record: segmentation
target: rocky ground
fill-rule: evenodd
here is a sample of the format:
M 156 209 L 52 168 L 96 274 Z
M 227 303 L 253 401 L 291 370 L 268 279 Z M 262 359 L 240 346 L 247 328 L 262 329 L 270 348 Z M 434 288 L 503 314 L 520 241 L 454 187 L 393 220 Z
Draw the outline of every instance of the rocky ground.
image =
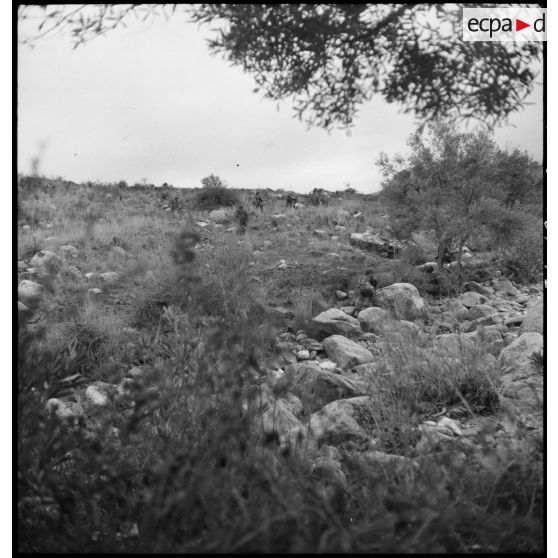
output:
M 379 468 L 390 466 L 414 476 L 429 455 L 445 450 L 456 465 L 503 472 L 511 458 L 542 450 L 543 394 L 543 302 L 541 285 L 517 286 L 489 265 L 489 254 L 467 251 L 463 265 L 488 270 L 480 281 L 469 280 L 457 297 L 435 297 L 421 292 L 408 279 L 431 273 L 435 263 L 409 264 L 400 278 L 394 270 L 400 253 L 406 248 L 380 226 L 385 220 L 381 209 L 364 215 L 355 201 L 344 202 L 345 208 L 294 208 L 282 211 L 280 199 L 261 214 L 252 211 L 248 234 L 239 238 L 230 211 L 191 212 L 185 207 L 174 211 L 161 199 L 150 208 L 139 198 L 123 217 L 125 203 L 95 193 L 93 202 L 106 209 L 86 238 L 75 223 L 85 222 L 86 208 L 78 216 L 67 210 L 77 201 L 68 193 L 61 202 L 53 193 L 43 193 L 41 200 L 27 201 L 29 207 L 52 200 L 47 219 L 19 223 L 18 317 L 32 329 L 49 324 L 47 343 L 57 344 L 76 312 L 115 336 L 110 373 L 75 373 L 63 379 L 68 389 L 42 402 L 46 411 L 62 421 L 78 421 L 91 426 L 102 411 L 133 405 L 135 386 L 147 379 L 156 362 L 133 357 L 142 337 L 142 326 L 132 320 L 139 292 L 160 281 L 171 243 L 186 224 L 195 232 L 192 249 L 201 271 L 215 272 L 211 262 L 218 250 L 235 251 L 230 266 L 240 265 L 255 293 L 266 293 L 265 309 L 280 326 L 274 333 L 272 357 L 266 359 L 256 383 L 256 396 L 245 397 L 241 407 L 262 439 L 276 438 L 277 455 L 296 454 L 310 461 L 315 478 L 326 479 L 326 487 L 342 490 L 352 483 L 349 463 L 356 459 Z M 365 266 L 375 266 L 381 279 L 374 295 L 363 304 L 358 287 Z M 138 537 L 137 523 L 121 529 L 122 536 Z M 321 294 L 308 301 L 317 276 Z M 115 427 L 112 435 L 117 441 L 121 432 Z M 224 289 L 243 288 L 225 284 Z

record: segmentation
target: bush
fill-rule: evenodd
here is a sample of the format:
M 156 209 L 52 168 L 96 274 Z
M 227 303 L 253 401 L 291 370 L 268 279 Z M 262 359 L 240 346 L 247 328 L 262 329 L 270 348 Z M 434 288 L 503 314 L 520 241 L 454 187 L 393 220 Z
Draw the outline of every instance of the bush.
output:
M 527 213 L 523 213 L 520 226 L 516 232 L 510 246 L 503 248 L 502 269 L 503 273 L 508 277 L 513 280 L 520 283 L 533 283 L 541 280 L 543 272 L 543 223 L 541 218 Z
M 206 210 L 216 209 L 220 207 L 226 207 L 236 205 L 239 201 L 237 193 L 227 188 L 222 179 L 214 175 L 210 175 L 201 180 L 203 186 L 196 194 L 194 200 L 195 207 L 199 209 Z

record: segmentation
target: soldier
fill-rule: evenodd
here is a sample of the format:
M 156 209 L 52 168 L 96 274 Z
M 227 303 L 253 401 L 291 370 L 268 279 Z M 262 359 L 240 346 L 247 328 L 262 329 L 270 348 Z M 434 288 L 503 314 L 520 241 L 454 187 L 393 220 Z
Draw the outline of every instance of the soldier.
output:
M 290 194 L 288 194 L 286 200 L 287 207 L 294 207 L 294 206 L 297 201 L 297 197 L 294 196 Z
M 259 192 L 257 192 L 255 196 L 254 205 L 257 209 L 261 209 L 260 210 L 263 214 L 263 200 Z
M 239 228 L 238 232 L 243 235 L 246 231 L 248 220 L 248 214 L 244 209 L 242 205 L 240 205 L 237 210 L 235 215 L 237 220 L 239 224 Z
M 357 290 L 357 298 L 355 302 L 355 307 L 359 310 L 373 305 L 375 292 L 376 291 L 377 283 L 373 275 L 373 269 L 367 268 L 362 279 L 359 284 Z

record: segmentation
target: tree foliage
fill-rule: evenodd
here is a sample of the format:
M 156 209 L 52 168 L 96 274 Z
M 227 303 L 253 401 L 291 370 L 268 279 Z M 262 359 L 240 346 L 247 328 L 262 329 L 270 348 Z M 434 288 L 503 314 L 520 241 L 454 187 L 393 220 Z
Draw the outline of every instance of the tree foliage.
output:
M 491 125 L 520 108 L 533 86 L 535 75 L 534 66 L 542 52 L 540 43 L 518 42 L 466 42 L 462 40 L 462 8 L 452 4 L 200 4 L 185 8 L 192 19 L 198 23 L 217 24 L 216 36 L 208 42 L 212 52 L 222 54 L 233 64 L 254 75 L 258 90 L 272 100 L 292 99 L 296 115 L 310 124 L 326 128 L 350 126 L 361 104 L 378 95 L 425 120 L 454 113 L 463 118 L 477 118 Z M 160 14 L 166 17 L 175 11 L 177 5 L 125 5 L 85 5 L 68 8 L 54 6 L 44 11 L 36 37 L 61 30 L 68 31 L 77 45 L 113 29 L 133 15 L 144 19 Z M 21 11 L 20 18 L 29 18 L 29 12 Z
M 391 159 L 386 154 L 381 154 L 377 163 L 384 176 L 383 193 L 390 206 L 391 218 L 400 234 L 405 236 L 416 230 L 426 230 L 432 232 L 438 244 L 438 255 L 440 268 L 447 249 L 452 245 L 458 245 L 458 259 L 462 248 L 476 231 L 482 226 L 492 233 L 499 245 L 509 244 L 512 238 L 523 226 L 524 215 L 510 206 L 509 199 L 520 201 L 539 197 L 542 190 L 527 180 L 520 180 L 520 176 L 541 174 L 541 166 L 526 155 L 519 152 L 501 150 L 486 131 L 460 132 L 455 120 L 434 122 L 423 133 L 415 132 L 409 138 L 410 153 L 407 157 L 397 156 Z M 506 173 L 503 165 L 511 160 L 514 164 Z M 526 163 L 523 169 L 519 164 L 520 160 Z

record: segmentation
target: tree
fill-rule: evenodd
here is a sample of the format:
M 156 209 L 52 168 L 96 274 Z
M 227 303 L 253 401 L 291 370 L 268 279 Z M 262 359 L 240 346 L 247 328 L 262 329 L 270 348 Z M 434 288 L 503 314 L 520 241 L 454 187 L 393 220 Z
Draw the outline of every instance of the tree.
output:
M 400 232 L 407 234 L 415 230 L 426 230 L 432 232 L 438 246 L 438 266 L 442 270 L 445 253 L 453 243 L 457 244 L 457 275 L 461 276 L 461 254 L 472 233 L 481 225 L 490 223 L 495 215 L 495 210 L 501 205 L 493 196 L 497 176 L 495 164 L 498 148 L 486 131 L 461 132 L 454 121 L 438 121 L 428 126 L 424 133 L 414 132 L 409 139 L 410 155 L 406 158 L 397 156 L 392 160 L 382 153 L 377 163 L 384 176 L 383 193 L 390 206 L 390 214 Z M 491 200 L 490 204 L 485 203 L 487 199 Z
M 460 118 L 477 118 L 488 124 L 495 124 L 523 106 L 523 101 L 532 89 L 535 76 L 533 66 L 542 53 L 542 43 L 520 42 L 466 42 L 461 40 L 461 8 L 454 4 L 202 4 L 185 7 L 194 22 L 219 24 L 216 37 L 208 42 L 211 52 L 223 54 L 229 61 L 255 76 L 258 91 L 273 100 L 292 98 L 296 115 L 310 124 L 326 128 L 351 126 L 360 104 L 378 95 L 425 120 L 456 113 Z M 77 46 L 124 23 L 125 19 L 134 15 L 145 19 L 160 14 L 167 17 L 176 10 L 177 5 L 89 5 L 45 7 L 36 36 L 22 39 L 26 41 L 60 31 L 69 31 Z M 20 10 L 20 20 L 31 20 L 29 6 Z

